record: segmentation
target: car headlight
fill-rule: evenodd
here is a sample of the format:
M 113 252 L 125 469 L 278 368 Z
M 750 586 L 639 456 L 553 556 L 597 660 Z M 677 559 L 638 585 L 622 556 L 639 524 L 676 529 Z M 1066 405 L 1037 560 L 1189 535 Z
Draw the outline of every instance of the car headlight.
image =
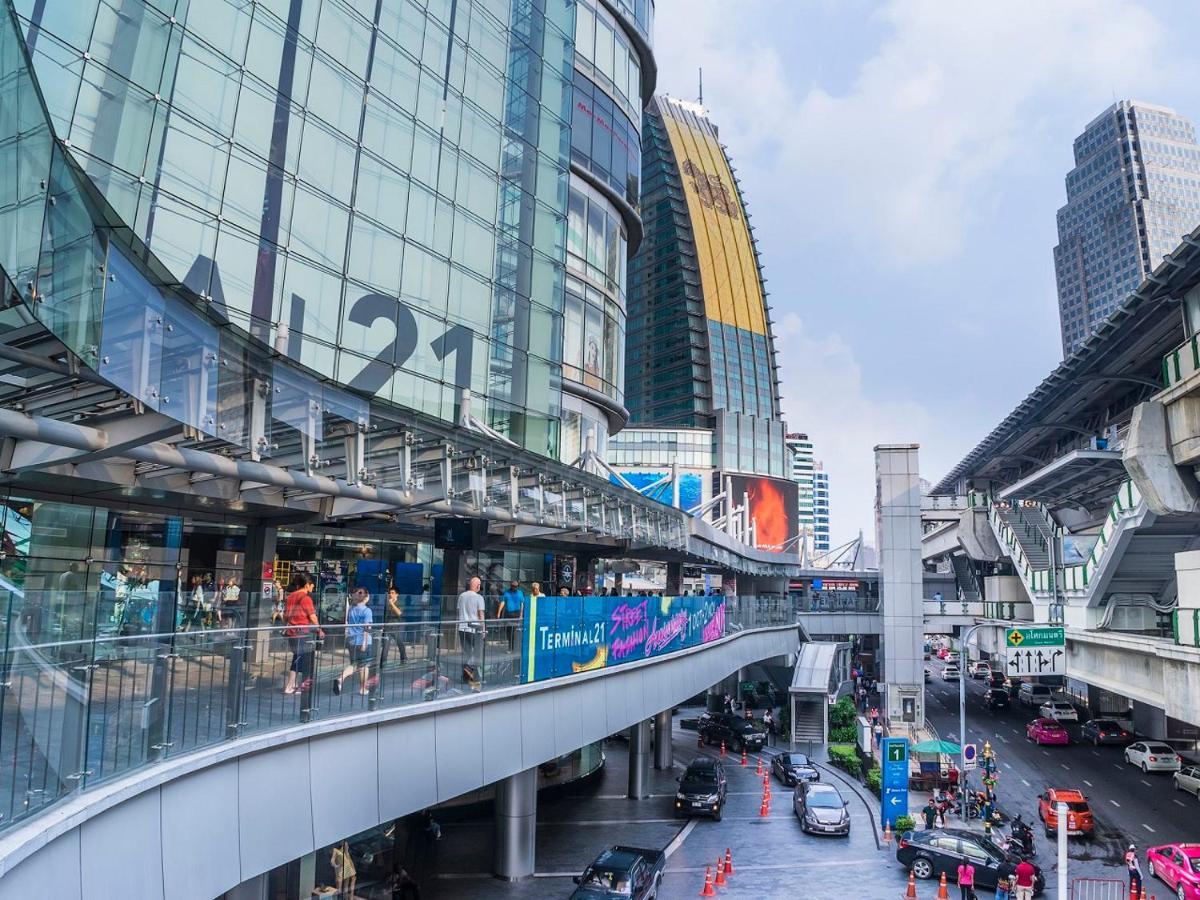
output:
M 681 793 L 677 793 L 675 798 L 677 802 L 681 802 L 686 800 L 686 796 Z
M 706 803 L 714 803 L 718 802 L 719 798 L 719 794 L 711 794 L 706 797 L 705 800 Z

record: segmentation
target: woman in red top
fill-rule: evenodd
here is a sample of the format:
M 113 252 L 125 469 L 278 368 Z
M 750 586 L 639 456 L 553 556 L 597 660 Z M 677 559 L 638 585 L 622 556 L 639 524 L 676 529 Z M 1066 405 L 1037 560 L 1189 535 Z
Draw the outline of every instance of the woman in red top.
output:
M 288 639 L 292 654 L 292 660 L 284 690 L 284 694 L 295 694 L 298 689 L 296 683 L 298 674 L 304 674 L 300 689 L 310 682 L 312 653 L 309 636 L 313 626 L 320 626 L 310 595 L 306 589 L 306 576 L 298 575 L 292 578 L 289 584 L 289 592 L 285 601 L 284 619 L 287 626 L 283 632 Z M 323 631 L 316 627 L 317 635 L 323 638 Z

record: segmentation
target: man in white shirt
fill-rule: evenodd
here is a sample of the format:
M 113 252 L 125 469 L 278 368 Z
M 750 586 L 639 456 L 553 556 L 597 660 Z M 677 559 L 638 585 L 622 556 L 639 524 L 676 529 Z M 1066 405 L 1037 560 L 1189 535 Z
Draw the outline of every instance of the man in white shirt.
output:
M 459 640 L 464 651 L 464 665 L 475 665 L 476 653 L 481 638 L 484 632 L 484 600 L 480 593 L 481 581 L 479 577 L 472 577 L 469 581 L 468 589 L 459 594 L 457 602 L 457 611 Z

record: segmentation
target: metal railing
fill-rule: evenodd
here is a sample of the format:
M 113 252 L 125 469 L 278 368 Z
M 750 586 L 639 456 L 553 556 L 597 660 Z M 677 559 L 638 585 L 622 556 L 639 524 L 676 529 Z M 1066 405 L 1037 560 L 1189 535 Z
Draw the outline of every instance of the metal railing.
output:
M 33 815 L 66 796 L 167 759 L 238 737 L 289 727 L 299 723 L 421 703 L 442 697 L 492 690 L 558 674 L 548 670 L 535 676 L 529 661 L 539 652 L 521 617 L 465 622 L 436 614 L 429 618 L 362 625 L 231 627 L 215 624 L 162 634 L 102 635 L 82 640 L 31 641 L 21 616 L 10 616 L 6 642 L 0 650 L 0 830 Z M 569 674 L 694 647 L 741 630 L 794 623 L 795 616 L 788 598 L 725 597 L 697 598 L 542 597 L 539 604 L 541 622 L 553 608 L 556 629 L 596 632 L 597 612 L 610 617 L 601 641 L 616 643 L 619 615 L 628 623 L 630 601 L 644 601 L 648 620 L 643 646 L 636 644 L 635 627 L 619 653 L 596 654 L 601 664 L 566 667 Z

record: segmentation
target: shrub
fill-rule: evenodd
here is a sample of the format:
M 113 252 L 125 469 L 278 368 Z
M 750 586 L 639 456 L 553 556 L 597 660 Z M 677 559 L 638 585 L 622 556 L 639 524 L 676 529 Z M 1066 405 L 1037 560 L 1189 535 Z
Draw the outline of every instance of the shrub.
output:
M 876 765 L 874 765 L 866 772 L 865 779 L 866 786 L 877 796 L 881 794 L 881 769 Z
M 856 711 L 852 699 L 845 697 L 836 702 L 829 710 L 829 721 L 831 729 L 847 727 L 853 727 Z M 851 737 L 851 741 L 855 738 Z
M 895 822 L 894 831 L 899 834 L 914 831 L 916 826 L 915 821 L 912 816 L 906 815 L 898 816 Z
M 861 766 L 856 747 L 850 744 L 830 744 L 828 750 L 829 760 L 831 764 L 857 777 L 861 774 Z
M 844 743 L 855 743 L 857 739 L 857 730 L 852 726 L 831 727 L 830 736 L 831 742 Z

